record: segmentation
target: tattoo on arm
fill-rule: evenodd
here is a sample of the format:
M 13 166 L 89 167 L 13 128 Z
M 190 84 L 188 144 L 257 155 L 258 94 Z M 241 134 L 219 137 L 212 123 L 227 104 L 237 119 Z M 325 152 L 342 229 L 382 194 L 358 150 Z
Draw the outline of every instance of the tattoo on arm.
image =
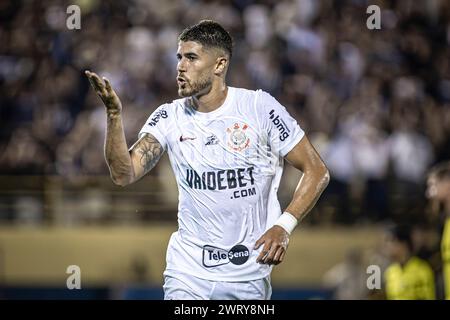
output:
M 152 136 L 147 134 L 143 138 L 139 143 L 137 150 L 140 157 L 140 164 L 146 173 L 152 169 L 160 159 L 163 152 L 163 149 L 161 145 L 157 140 L 157 139 Z

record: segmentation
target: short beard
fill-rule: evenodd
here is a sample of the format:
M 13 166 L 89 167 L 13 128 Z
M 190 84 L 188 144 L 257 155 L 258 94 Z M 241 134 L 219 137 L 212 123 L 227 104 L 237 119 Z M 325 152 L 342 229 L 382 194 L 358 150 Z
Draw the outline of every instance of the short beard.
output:
M 211 87 L 212 83 L 212 82 L 211 78 L 207 77 L 203 78 L 205 79 L 200 79 L 196 82 L 191 84 L 192 83 L 186 83 L 186 85 L 184 89 L 180 88 L 178 89 L 178 93 L 180 97 L 186 97 L 195 96 L 201 93 L 206 89 Z

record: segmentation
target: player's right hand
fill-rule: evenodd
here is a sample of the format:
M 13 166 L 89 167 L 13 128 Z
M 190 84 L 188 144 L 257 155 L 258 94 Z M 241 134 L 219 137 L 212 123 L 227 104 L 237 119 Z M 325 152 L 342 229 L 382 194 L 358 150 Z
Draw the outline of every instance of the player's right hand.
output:
M 96 73 L 86 70 L 85 73 L 88 78 L 91 85 L 94 89 L 97 94 L 101 99 L 106 107 L 107 113 L 111 115 L 120 114 L 122 109 L 122 105 L 120 99 L 112 88 L 109 80 L 105 77 L 103 77 L 103 81 Z

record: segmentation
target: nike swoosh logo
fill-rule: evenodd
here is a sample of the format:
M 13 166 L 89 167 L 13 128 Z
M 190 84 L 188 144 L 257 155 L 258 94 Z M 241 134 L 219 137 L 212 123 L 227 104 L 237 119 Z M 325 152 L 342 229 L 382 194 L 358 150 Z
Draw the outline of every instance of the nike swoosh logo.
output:
M 182 134 L 180 137 L 180 142 L 182 142 L 188 140 L 194 140 L 197 138 L 195 137 L 184 137 Z

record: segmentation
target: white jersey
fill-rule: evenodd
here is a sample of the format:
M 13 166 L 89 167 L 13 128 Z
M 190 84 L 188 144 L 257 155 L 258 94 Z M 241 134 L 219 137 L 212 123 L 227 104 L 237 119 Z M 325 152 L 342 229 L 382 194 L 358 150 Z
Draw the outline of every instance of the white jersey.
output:
M 261 90 L 256 91 L 229 87 L 227 96 L 222 106 L 212 112 L 204 113 L 192 109 L 190 98 L 179 99 L 159 107 L 149 118 L 139 134 L 151 133 L 168 153 L 179 189 L 178 230 L 172 235 L 168 245 L 166 275 L 176 272 L 184 272 L 204 279 L 222 281 L 249 281 L 263 278 L 270 274 L 272 266 L 257 263 L 256 259 L 262 247 L 254 251 L 254 244 L 266 230 L 271 228 L 281 213 L 277 193 L 283 169 L 283 157 L 304 137 L 304 132 L 281 104 L 269 94 Z

